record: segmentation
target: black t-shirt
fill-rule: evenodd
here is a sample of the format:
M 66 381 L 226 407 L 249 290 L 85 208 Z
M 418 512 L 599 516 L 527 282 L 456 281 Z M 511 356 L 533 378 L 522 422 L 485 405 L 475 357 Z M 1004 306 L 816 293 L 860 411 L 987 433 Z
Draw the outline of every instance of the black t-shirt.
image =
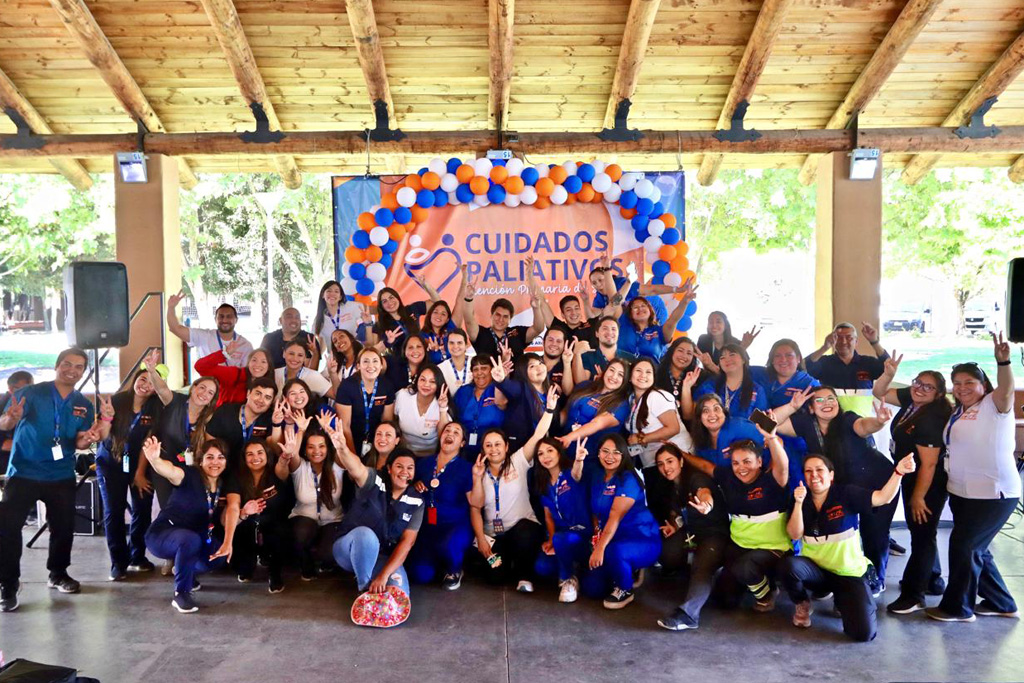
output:
M 507 328 L 505 336 L 497 335 L 490 327 L 481 325 L 476 340 L 472 343 L 476 352 L 489 358 L 499 356 L 498 342 L 506 339 L 513 356 L 517 357 L 523 354 L 526 348 L 532 340 L 527 338 L 529 326 L 511 326 Z
M 795 434 L 806 442 L 808 454 L 822 454 L 828 456 L 835 467 L 835 484 L 852 484 L 873 490 L 880 488 L 887 482 L 893 471 L 894 464 L 874 448 L 873 440 L 857 435 L 854 425 L 861 416 L 851 411 L 844 411 L 840 417 L 833 420 L 830 429 L 840 429 L 840 439 L 830 442 L 819 429 L 816 417 L 804 411 L 799 411 L 790 418 Z
M 188 424 L 188 396 L 180 393 L 174 393 L 171 402 L 165 407 L 153 433 L 161 443 L 161 458 L 181 467 L 185 467 L 184 451 L 191 448 L 190 437 L 194 425 Z
M 278 479 L 273 471 L 273 462 L 271 459 L 267 466 L 269 470 L 267 474 L 265 489 L 273 488 L 276 492 L 266 498 L 267 504 L 263 512 L 258 516 L 260 521 L 279 520 L 285 519 L 293 507 L 292 486 Z M 242 499 L 239 504 L 243 506 L 251 500 L 264 497 L 263 491 L 256 491 L 254 495 L 247 495 L 245 488 L 242 484 L 242 477 L 251 477 L 250 472 L 243 466 L 225 479 L 224 494 L 237 494 Z
M 570 328 L 568 324 L 557 316 L 550 326 L 551 329 L 558 329 L 563 331 L 566 336 L 567 344 L 573 340 L 583 340 L 589 343 L 592 348 L 596 348 L 598 343 L 596 336 L 596 332 L 601 318 L 597 316 L 582 321 L 576 328 Z
M 651 478 L 648 488 L 649 507 L 660 525 L 671 524 L 684 533 L 692 534 L 699 540 L 714 536 L 729 537 L 729 517 L 724 498 L 719 486 L 709 477 L 703 473 L 685 466 L 679 482 L 670 482 L 659 474 Z M 688 504 L 691 498 L 702 487 L 710 490 L 713 500 L 712 510 L 705 516 Z
M 174 488 L 165 506 L 151 526 L 158 529 L 168 527 L 187 529 L 196 532 L 206 540 L 211 520 L 216 528 L 220 527 L 222 514 L 225 503 L 225 494 L 222 481 L 213 496 L 207 490 L 200 471 L 195 467 L 184 467 L 184 477 L 181 483 Z M 213 497 L 213 511 L 211 516 L 210 505 Z
M 121 404 L 115 407 L 114 424 L 118 424 L 125 417 L 122 413 L 127 412 L 127 421 L 124 425 L 125 434 L 115 435 L 112 430 L 111 436 L 99 444 L 97 455 L 118 458 L 122 458 L 123 447 L 127 444 L 129 461 L 129 471 L 134 473 L 142 446 L 146 438 L 152 433 L 159 423 L 163 405 L 157 395 L 152 395 L 144 403 L 138 414 L 134 413 L 132 399 L 117 402 Z M 122 436 L 119 440 L 122 452 L 113 452 L 115 436 Z
M 421 329 L 420 318 L 426 314 L 427 306 L 425 301 L 418 301 L 405 306 L 405 311 L 411 316 L 413 323 L 411 327 L 405 323 L 398 319 L 394 327 L 399 329 L 405 333 L 397 337 L 394 343 L 389 343 L 380 320 L 382 313 L 378 312 L 378 317 L 372 328 L 373 333 L 383 342 L 387 349 L 400 348 L 407 335 L 412 334 L 419 334 Z
M 897 389 L 897 397 L 901 407 L 890 425 L 893 447 L 892 454 L 897 462 L 908 454 L 913 454 L 919 468 L 921 464 L 917 446 L 940 448 L 940 461 L 945 453 L 943 431 L 947 420 L 932 404 L 914 411 L 909 387 Z
M 714 468 L 713 479 L 719 485 L 727 503 L 729 514 L 755 517 L 774 512 L 788 512 L 790 498 L 789 491 L 778 484 L 771 470 L 763 471 L 755 481 L 749 484 L 742 482 L 733 472 L 731 466 L 719 465 Z
M 369 425 L 366 418 L 367 396 L 364 392 L 362 381 L 357 374 L 340 383 L 336 395 L 336 403 L 351 406 L 351 416 L 350 427 L 354 442 L 356 456 L 361 456 L 362 445 L 367 436 L 372 434 L 380 423 L 386 406 L 393 405 L 395 398 L 395 390 L 392 384 L 385 378 L 379 378 L 376 390 L 370 400 Z
M 274 368 L 278 369 L 285 366 L 283 354 L 286 343 L 283 336 L 283 330 L 279 329 L 265 335 L 261 343 L 260 347 L 268 351 L 274 364 Z M 317 336 L 309 332 L 300 330 L 294 339 L 307 345 L 309 341 L 313 341 L 319 344 Z M 307 346 L 306 351 L 306 359 L 313 358 Z
M 272 429 L 272 417 L 270 409 L 259 416 L 249 425 L 244 433 L 240 419 L 244 403 L 228 403 L 215 410 L 207 426 L 207 434 L 211 437 L 217 437 L 227 442 L 230 452 L 228 456 L 228 466 L 231 470 L 240 462 L 245 444 L 252 439 L 265 439 L 270 436 Z
M 411 384 L 413 378 L 410 375 L 410 371 L 408 362 L 395 356 L 389 356 L 387 363 L 387 368 L 382 376 L 388 381 L 390 386 L 395 387 L 399 389 L 407 387 Z M 427 362 L 426 359 L 422 364 Z

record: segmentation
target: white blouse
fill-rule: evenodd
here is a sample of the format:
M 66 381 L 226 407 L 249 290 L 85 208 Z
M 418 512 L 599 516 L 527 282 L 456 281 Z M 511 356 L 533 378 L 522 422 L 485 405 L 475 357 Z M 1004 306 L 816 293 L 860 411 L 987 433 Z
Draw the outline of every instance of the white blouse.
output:
M 647 402 L 648 413 L 644 433 L 650 433 L 658 430 L 666 426 L 660 421 L 659 416 L 671 411 L 676 413 L 679 422 L 680 430 L 678 434 L 664 441 L 647 442 L 640 456 L 643 468 L 655 467 L 656 461 L 656 453 L 664 443 L 672 443 L 685 452 L 693 453 L 693 443 L 684 423 L 678 416 L 678 410 L 673 396 L 667 391 L 656 389 L 648 393 Z M 639 433 L 636 424 L 639 407 L 639 401 L 631 409 L 626 425 L 627 432 L 631 435 Z
M 947 490 L 952 494 L 963 498 L 980 499 L 1019 498 L 1022 493 L 1021 477 L 1016 467 L 1015 448 L 1015 418 L 1012 410 L 1001 414 L 995 405 L 991 392 L 978 403 L 966 410 L 956 409 L 943 432 L 948 454 L 944 465 L 949 476 Z
M 343 476 L 343 470 L 335 465 L 333 469 L 336 484 L 332 493 L 333 506 L 329 508 L 321 503 L 319 512 L 316 506 L 319 494 L 319 477 L 315 476 L 310 463 L 306 460 L 302 460 L 298 468 L 291 473 L 291 478 L 295 492 L 296 502 L 288 518 L 299 516 L 305 517 L 317 521 L 320 526 L 341 521 L 344 514 L 341 504 L 341 499 Z

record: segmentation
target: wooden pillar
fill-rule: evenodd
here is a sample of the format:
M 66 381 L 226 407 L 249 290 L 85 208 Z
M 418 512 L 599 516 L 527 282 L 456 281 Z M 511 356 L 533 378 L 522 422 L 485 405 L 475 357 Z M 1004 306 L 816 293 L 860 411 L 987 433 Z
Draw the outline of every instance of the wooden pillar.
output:
M 132 310 L 148 292 L 176 293 L 182 286 L 182 259 L 179 217 L 179 178 L 177 161 L 171 157 L 160 155 L 147 155 L 148 183 L 123 183 L 115 162 L 115 211 L 117 260 L 126 264 L 129 284 L 129 305 Z M 119 350 L 122 378 L 127 374 L 147 346 L 160 346 L 162 313 L 159 299 L 154 297 L 148 301 L 132 325 L 129 345 Z M 184 375 L 183 345 L 178 339 L 165 330 L 166 344 L 164 363 L 170 367 L 169 385 L 173 388 L 182 386 Z
M 849 155 L 843 151 L 825 155 L 820 159 L 817 173 L 815 307 L 815 346 L 819 345 L 835 324 L 843 321 L 853 323 L 858 329 L 865 320 L 879 329 L 879 315 L 881 272 L 882 168 L 881 161 L 873 180 L 849 180 Z M 862 353 L 872 353 L 862 335 L 857 349 Z

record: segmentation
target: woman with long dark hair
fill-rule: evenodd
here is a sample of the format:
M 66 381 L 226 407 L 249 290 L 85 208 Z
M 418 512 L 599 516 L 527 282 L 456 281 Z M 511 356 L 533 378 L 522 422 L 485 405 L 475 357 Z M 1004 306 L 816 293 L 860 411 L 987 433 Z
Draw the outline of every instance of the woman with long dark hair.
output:
M 691 291 L 688 296 L 677 302 L 671 314 L 663 322 L 659 321 L 651 302 L 642 297 L 636 297 L 630 301 L 619 332 L 618 349 L 639 357 L 644 356 L 660 360 L 664 353 L 668 342 L 673 336 L 677 324 L 682 318 L 688 304 L 694 298 Z
M 410 335 L 420 334 L 419 318 L 426 313 L 426 303 L 422 301 L 414 302 L 407 305 L 402 302 L 401 295 L 394 289 L 390 287 L 383 287 L 377 295 L 377 318 L 372 330 L 367 336 L 367 345 L 373 345 L 381 342 L 388 351 L 392 350 Z
M 251 351 L 244 367 L 227 365 L 227 358 L 231 356 L 236 346 L 241 346 L 239 339 L 227 342 L 223 351 L 219 350 L 196 360 L 194 367 L 199 376 L 208 376 L 216 378 L 220 385 L 217 407 L 229 403 L 240 403 L 245 402 L 249 383 L 252 379 L 267 376 L 273 376 L 274 364 L 269 352 L 261 347 Z
M 741 340 L 733 336 L 730 321 L 723 311 L 711 311 L 708 316 L 706 333 L 699 336 L 697 346 L 700 351 L 709 355 L 710 359 L 717 365 L 722 350 L 727 343 L 740 344 Z
M 418 334 L 411 334 L 403 337 L 394 348 L 395 353 L 390 355 L 385 375 L 390 383 L 397 389 L 408 387 L 413 381 L 421 368 L 429 364 L 427 357 L 427 346 L 423 337 Z
M 683 383 L 686 375 L 695 370 L 701 370 L 696 343 L 688 337 L 679 337 L 670 344 L 658 365 L 655 378 L 655 385 L 660 389 L 670 392 L 677 404 L 681 404 L 681 399 L 683 391 Z M 693 385 L 697 387 L 707 379 L 699 373 Z
M 330 279 L 322 287 L 318 295 L 316 313 L 314 319 L 314 332 L 319 339 L 321 348 L 327 349 L 331 348 L 331 341 L 334 330 L 343 329 L 355 335 L 365 314 L 365 309 L 361 304 L 348 300 L 339 282 Z
M 453 315 L 450 306 L 444 301 L 434 301 L 427 310 L 420 333 L 427 343 L 428 352 L 430 361 L 436 365 L 440 365 L 451 357 L 448 348 L 448 338 L 450 333 L 457 328 L 452 319 Z
M 436 453 L 440 433 L 451 419 L 449 412 L 449 395 L 443 381 L 443 377 L 439 369 L 432 365 L 425 365 L 420 368 L 409 386 L 396 392 L 394 407 L 394 414 L 405 437 L 405 445 L 418 457 L 426 457 Z
M 356 339 L 354 334 L 346 330 L 336 330 L 331 336 L 331 344 L 327 358 L 326 368 L 320 373 L 332 383 L 328 396 L 334 396 L 340 383 L 358 372 L 357 359 L 363 348 L 362 344 Z
M 721 348 L 718 363 L 720 371 L 714 379 L 709 379 L 692 391 L 689 395 L 685 392 L 681 396 L 683 414 L 686 419 L 693 418 L 693 398 L 709 393 L 717 394 L 733 417 L 748 418 L 754 410 L 766 411 L 768 407 L 767 391 L 752 378 L 748 354 L 740 344 L 729 343 Z
M 656 454 L 663 443 L 674 443 L 683 450 L 692 451 L 693 445 L 689 433 L 681 421 L 678 410 L 669 393 L 654 386 L 655 371 L 654 360 L 642 357 L 633 365 L 630 380 L 632 390 L 631 407 L 625 427 L 631 456 L 644 473 L 645 481 L 654 475 Z
M 499 390 L 506 396 L 508 403 L 502 428 L 508 438 L 513 451 L 526 442 L 532 434 L 535 426 L 544 415 L 546 396 L 551 385 L 546 364 L 537 353 L 527 353 L 516 360 L 513 375 L 508 378 L 504 364 L 492 362 L 491 374 Z
M 368 440 L 380 422 L 394 419 L 394 402 L 395 390 L 391 384 L 383 375 L 386 368 L 386 363 L 382 354 L 372 347 L 367 347 L 360 353 L 358 362 L 359 372 L 340 384 L 336 395 L 335 410 L 341 423 L 349 448 L 360 457 L 364 457 L 370 448 Z
M 557 439 L 546 435 L 537 444 L 534 489 L 540 493 L 548 539 L 542 544 L 535 568 L 537 575 L 543 577 L 557 577 L 559 585 L 559 602 L 570 603 L 577 601 L 579 589 L 579 575 L 587 570 L 592 532 L 592 521 L 589 509 L 589 491 L 583 479 L 583 465 L 586 455 L 585 444 L 578 444 L 575 457 L 571 456 Z
M 728 465 L 730 461 L 730 447 L 733 442 L 740 440 L 750 440 L 763 447 L 762 437 L 753 424 L 748 420 L 732 417 L 717 394 L 705 394 L 697 400 L 694 409 L 694 416 L 690 421 L 690 430 L 695 455 L 715 465 Z
M 596 380 L 580 385 L 567 400 L 562 412 L 561 424 L 571 426 L 569 433 L 556 438 L 575 456 L 576 443 L 583 438 L 591 446 L 584 464 L 584 474 L 588 479 L 600 473 L 601 466 L 595 451 L 605 436 L 621 431 L 629 415 L 631 388 L 629 377 L 631 369 L 628 361 L 616 358 L 611 360 L 603 373 Z M 625 451 L 628 455 L 628 446 Z
M 403 446 L 403 434 L 401 428 L 394 420 L 380 422 L 374 432 L 371 447 L 367 453 L 362 459 L 363 465 L 380 471 L 385 467 L 390 456 L 394 453 L 400 451 L 413 452 Z
M 150 374 L 150 380 L 165 406 L 153 434 L 158 438 L 161 448 L 161 458 L 180 468 L 191 466 L 194 461 L 194 455 L 207 439 L 206 428 L 216 408 L 219 391 L 219 382 L 213 377 L 201 377 L 194 380 L 187 395 L 171 391 L 159 374 Z M 161 507 L 165 506 L 173 488 L 169 482 L 157 472 L 153 472 L 151 483 Z M 135 486 L 141 490 L 148 491 L 151 487 L 146 477 L 149 466 L 146 460 L 141 459 L 135 474 Z

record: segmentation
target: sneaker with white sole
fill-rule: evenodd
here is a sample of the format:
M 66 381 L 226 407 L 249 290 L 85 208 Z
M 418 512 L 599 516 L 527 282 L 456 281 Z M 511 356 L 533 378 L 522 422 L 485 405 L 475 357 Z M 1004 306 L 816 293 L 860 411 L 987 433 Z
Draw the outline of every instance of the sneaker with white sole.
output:
M 463 572 L 445 574 L 442 582 L 442 586 L 445 590 L 452 591 L 458 590 L 460 588 L 463 576 Z
M 603 606 L 607 609 L 619 609 L 623 608 L 633 601 L 634 597 L 633 591 L 624 590 L 620 588 L 616 587 L 611 592 L 603 601 Z
M 969 616 L 956 616 L 948 614 L 937 607 L 933 607 L 924 610 L 927 617 L 934 620 L 945 622 L 957 622 L 970 623 L 976 621 L 976 617 L 973 613 Z
M 975 606 L 974 613 L 979 616 L 996 617 L 1009 618 L 1014 619 L 1019 618 L 1019 612 L 1015 610 L 1008 612 L 1000 610 L 987 600 L 983 600 Z
M 516 588 L 517 592 L 526 593 L 534 593 L 534 587 L 531 581 L 525 580 L 520 580 L 518 583 Z
M 886 609 L 889 613 L 902 615 L 909 614 L 926 609 L 927 605 L 922 601 L 912 597 L 901 595 L 895 600 L 887 605 Z
M 80 593 L 80 583 L 76 580 L 70 577 L 67 573 L 49 577 L 47 584 L 49 588 L 56 589 L 61 593 L 68 594 Z
M 698 628 L 698 623 L 694 620 L 681 608 L 677 608 L 672 614 L 657 621 L 658 625 L 665 629 L 673 631 L 680 631 Z
M 801 628 L 809 628 L 811 625 L 811 616 L 813 613 L 813 608 L 810 600 L 805 600 L 795 604 L 795 610 L 792 622 L 794 626 Z
M 0 612 L 12 612 L 18 609 L 20 603 L 18 598 L 21 588 L 20 580 L 0 585 Z
M 560 589 L 558 601 L 562 603 L 572 603 L 576 601 L 578 597 L 578 581 L 576 577 L 571 577 L 560 584 Z
M 194 601 L 190 592 L 186 592 L 184 593 L 175 593 L 174 597 L 171 604 L 179 613 L 193 613 L 198 611 L 199 609 L 198 605 Z

